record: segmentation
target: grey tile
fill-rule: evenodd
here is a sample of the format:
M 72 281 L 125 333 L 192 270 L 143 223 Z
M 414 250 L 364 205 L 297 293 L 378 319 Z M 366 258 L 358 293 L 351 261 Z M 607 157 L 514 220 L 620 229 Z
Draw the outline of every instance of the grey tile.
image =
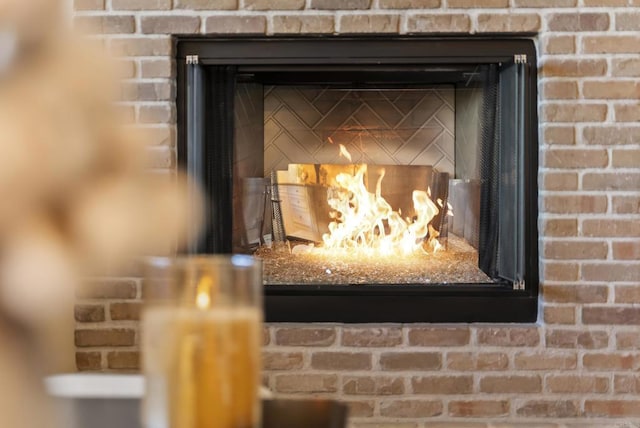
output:
M 265 148 L 272 144 L 273 140 L 282 132 L 282 129 L 276 121 L 272 119 L 265 120 L 264 129 L 264 134 Z
M 431 119 L 432 116 L 440 109 L 444 102 L 438 97 L 432 93 L 429 93 L 420 100 L 411 112 L 409 112 L 405 118 L 401 121 L 400 125 L 405 128 L 415 127 L 419 127 Z
M 321 88 L 277 88 L 267 88 L 265 102 L 265 150 L 277 139 L 277 147 L 283 156 L 297 163 L 348 163 L 346 159 L 339 156 L 339 144 L 345 145 L 352 155 L 354 162 L 364 162 L 372 164 L 403 164 L 438 163 L 441 169 L 453 172 L 452 166 L 455 159 L 455 114 L 453 109 L 455 98 L 454 87 L 440 87 L 420 91 L 386 90 L 377 91 L 347 90 L 325 90 Z
M 359 109 L 355 112 L 354 117 L 360 125 L 368 129 L 372 130 L 389 131 L 395 126 L 395 122 L 392 127 L 388 125 L 383 121 L 382 121 L 380 116 L 379 111 L 374 111 L 374 106 L 369 104 L 365 104 Z M 387 107 L 392 109 L 397 112 L 389 103 Z M 401 117 L 399 116 L 396 121 L 396 123 L 400 121 Z M 394 133 L 397 139 L 399 137 Z
M 273 145 L 275 147 L 288 159 L 289 163 L 307 163 L 310 156 L 310 153 L 305 148 L 303 143 L 291 137 L 287 132 L 283 132 L 274 140 Z
M 278 170 L 283 161 L 288 161 L 275 145 L 270 145 L 264 152 L 264 176 L 267 178 L 272 170 Z
M 345 97 L 345 98 L 339 101 L 335 106 L 316 126 L 316 132 L 320 131 L 322 133 L 333 130 L 339 127 L 349 119 L 351 115 L 357 111 L 361 107 L 361 103 L 357 100 Z
M 452 163 L 455 159 L 455 144 L 454 137 L 446 129 L 441 135 L 436 138 L 433 142 L 443 153 Z
M 455 113 L 453 108 L 445 104 L 435 115 L 436 119 L 450 132 L 454 135 L 455 129 Z
M 366 162 L 370 164 L 383 165 L 393 165 L 397 164 L 397 160 L 390 154 L 383 150 L 371 150 L 365 152 Z
M 385 99 L 378 99 L 366 101 L 366 105 L 370 107 L 377 115 L 381 119 L 389 126 L 392 127 L 396 126 L 403 118 L 404 116 L 394 105 Z
M 430 145 L 416 156 L 411 164 L 414 165 L 437 165 L 444 157 L 443 153 L 434 145 Z
M 306 87 L 301 91 L 301 95 L 305 97 L 307 101 L 311 103 L 315 101 L 325 90 L 325 88 L 317 87 Z
M 400 94 L 394 101 L 394 106 L 400 110 L 404 115 L 408 114 L 424 99 L 425 95 L 425 91 L 415 91 L 405 91 Z M 430 91 L 426 91 L 426 94 L 433 96 Z
M 288 107 L 282 107 L 273 117 L 282 129 L 292 137 L 292 141 L 296 142 L 301 146 L 305 147 L 308 153 L 313 153 L 322 142 L 312 130 L 307 126 L 295 115 L 290 111 Z
M 451 162 L 448 158 L 444 157 L 443 157 L 433 166 L 440 172 L 448 172 L 450 175 L 450 177 L 453 177 L 455 167 L 453 162 Z
M 421 162 L 416 161 L 416 157 L 427 147 L 432 147 L 431 142 L 444 130 L 440 125 L 432 126 L 427 125 L 420 129 L 414 134 L 412 138 L 407 141 L 408 142 L 394 154 L 394 157 L 399 160 L 400 164 L 413 164 L 417 165 Z M 434 165 L 429 163 L 422 163 L 426 165 Z
M 272 94 L 276 90 L 272 90 L 269 94 L 265 95 L 264 100 L 264 112 L 265 118 L 267 118 L 274 114 L 282 104 L 281 100 L 277 97 Z
M 321 113 L 326 114 L 337 105 L 337 103 L 345 97 L 349 93 L 346 91 L 342 91 L 324 90 L 315 97 L 313 102 L 315 106 Z
M 322 118 L 322 114 L 316 109 L 312 102 L 310 102 L 302 95 L 302 91 L 296 88 L 289 88 L 285 87 L 273 93 L 273 94 L 279 98 L 282 103 L 286 105 L 289 110 L 301 119 L 307 126 L 311 128 Z
M 440 98 L 452 108 L 454 108 L 455 104 L 455 89 L 453 86 L 449 88 L 442 88 L 438 89 L 435 91 Z

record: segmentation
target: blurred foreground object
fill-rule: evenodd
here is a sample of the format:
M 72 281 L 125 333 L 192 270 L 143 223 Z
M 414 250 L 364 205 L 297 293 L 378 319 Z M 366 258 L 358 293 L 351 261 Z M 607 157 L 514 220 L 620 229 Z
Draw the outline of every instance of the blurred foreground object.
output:
M 260 428 L 259 386 L 261 381 L 260 365 L 262 332 L 262 262 L 247 255 L 214 255 L 172 258 L 154 258 L 149 261 L 145 274 L 145 281 L 148 285 L 142 317 L 142 344 L 143 367 L 146 379 L 146 391 L 142 425 L 146 428 L 169 427 L 200 428 Z
M 278 399 L 267 400 L 263 401 L 263 428 L 296 428 L 300 427 L 311 428 L 345 428 L 347 425 L 348 408 L 346 404 L 333 400 L 321 398 L 313 399 L 286 400 Z
M 112 273 L 135 256 L 166 253 L 187 240 L 187 185 L 185 178 L 145 171 L 144 135 L 124 126 L 113 103 L 118 91 L 117 72 L 105 55 L 62 28 L 62 2 L 54 0 L 0 0 L 0 201 L 0 336 L 3 344 L 0 351 L 0 426 L 15 428 L 53 426 L 37 405 L 40 392 L 33 380 L 38 378 L 44 362 L 38 360 L 40 354 L 49 359 L 55 350 L 38 348 L 46 329 L 72 307 L 75 283 L 80 276 L 105 271 Z M 48 337 L 48 343 L 55 343 L 55 338 Z

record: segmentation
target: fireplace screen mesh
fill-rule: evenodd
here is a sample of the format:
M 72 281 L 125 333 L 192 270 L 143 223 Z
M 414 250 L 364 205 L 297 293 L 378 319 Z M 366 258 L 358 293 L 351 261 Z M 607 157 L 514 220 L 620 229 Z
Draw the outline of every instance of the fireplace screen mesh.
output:
M 516 189 L 519 165 L 514 151 L 503 146 L 502 139 L 517 138 L 514 112 L 502 108 L 502 99 L 517 95 L 500 82 L 516 82 L 493 64 L 430 69 L 417 81 L 398 83 L 398 73 L 377 74 L 371 82 L 363 72 L 355 83 L 353 74 L 328 73 L 321 80 L 315 72 L 306 78 L 303 71 L 274 75 L 239 69 L 234 98 L 233 251 L 255 254 L 264 259 L 266 285 L 327 284 L 488 284 L 515 277 L 513 236 L 517 228 Z

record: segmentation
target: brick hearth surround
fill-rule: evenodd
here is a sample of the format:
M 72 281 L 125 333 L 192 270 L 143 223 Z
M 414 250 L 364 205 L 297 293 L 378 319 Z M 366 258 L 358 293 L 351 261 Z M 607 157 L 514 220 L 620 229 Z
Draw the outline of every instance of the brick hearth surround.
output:
M 403 34 L 454 33 L 539 32 L 540 193 L 541 314 L 537 325 L 406 325 L 272 324 L 264 332 L 265 382 L 278 394 L 289 397 L 332 396 L 351 404 L 352 427 L 483 427 L 492 422 L 528 421 L 534 426 L 606 427 L 602 420 L 640 418 L 640 0 L 75 0 L 75 19 L 79 26 L 95 25 L 99 33 L 95 37 L 121 56 L 125 68 L 122 110 L 153 133 L 154 145 L 148 149 L 156 168 L 170 172 L 176 165 L 175 114 L 171 34 L 238 33 L 396 33 Z M 137 371 L 141 282 L 133 271 L 130 277 L 98 278 L 80 296 L 75 310 L 78 370 Z

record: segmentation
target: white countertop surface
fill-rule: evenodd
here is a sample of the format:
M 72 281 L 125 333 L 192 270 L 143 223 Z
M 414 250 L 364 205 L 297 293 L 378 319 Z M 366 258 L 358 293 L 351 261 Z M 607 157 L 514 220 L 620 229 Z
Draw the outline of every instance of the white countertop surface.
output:
M 115 374 L 81 373 L 74 373 L 50 376 L 44 379 L 45 388 L 49 394 L 54 397 L 77 398 L 118 398 L 135 399 L 142 398 L 144 394 L 144 376 L 137 374 Z
M 45 387 L 48 394 L 54 397 L 71 398 L 108 398 L 139 399 L 143 398 L 145 390 L 145 380 L 143 376 L 139 374 L 77 373 L 62 374 L 46 377 L 44 380 Z M 260 392 L 260 396 L 264 399 L 273 398 L 273 394 L 266 388 L 261 385 Z

